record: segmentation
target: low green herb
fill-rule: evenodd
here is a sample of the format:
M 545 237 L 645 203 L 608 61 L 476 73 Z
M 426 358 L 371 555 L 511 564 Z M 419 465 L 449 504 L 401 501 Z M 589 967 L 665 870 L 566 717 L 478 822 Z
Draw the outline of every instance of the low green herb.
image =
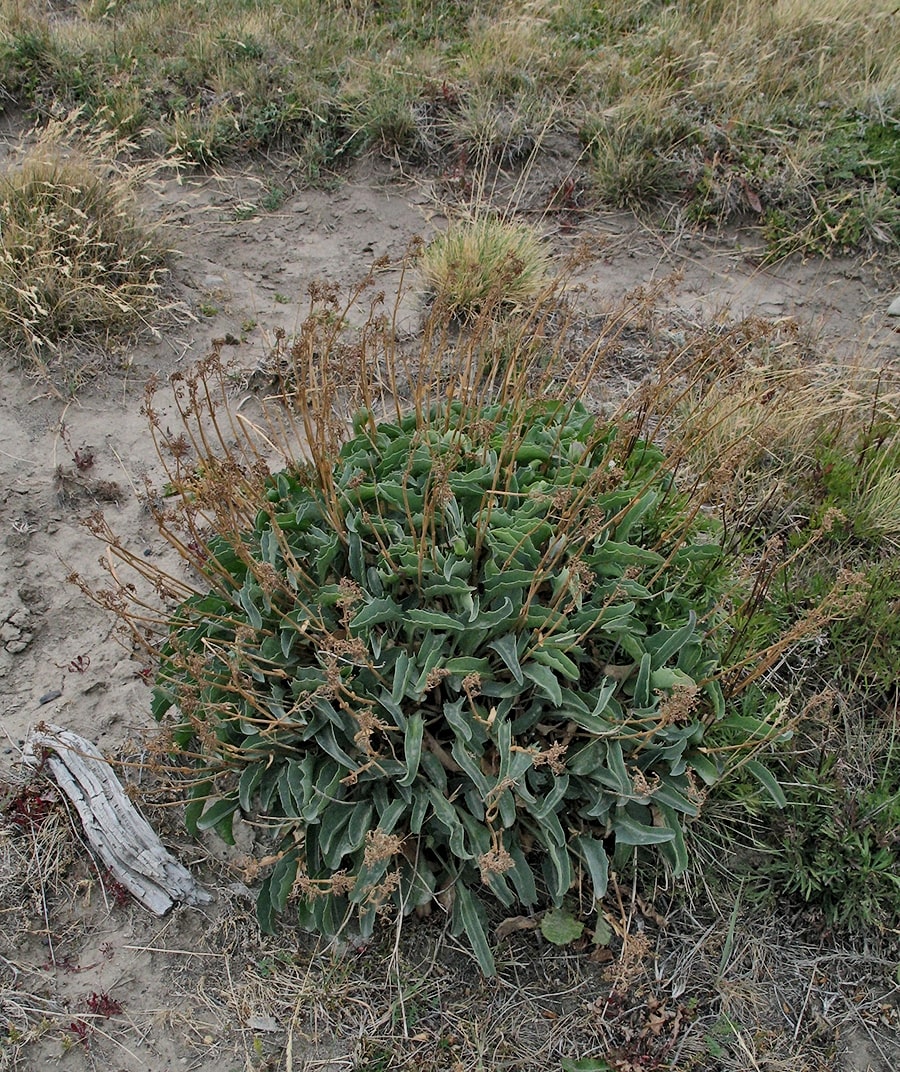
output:
M 293 902 L 304 926 L 334 934 L 352 914 L 367 935 L 382 911 L 408 912 L 450 890 L 454 932 L 466 934 L 485 973 L 494 970 L 485 924 L 486 903 L 560 906 L 580 875 L 590 909 L 606 892 L 611 857 L 620 866 L 639 846 L 656 848 L 678 874 L 688 865 L 681 824 L 699 811 L 700 785 L 716 782 L 722 767 L 702 746 L 708 726 L 728 727 L 713 636 L 726 579 L 716 528 L 678 491 L 661 450 L 591 416 L 579 403 L 537 402 L 469 409 L 459 403 L 380 425 L 364 414 L 330 471 L 287 470 L 270 478 L 254 527 L 238 538 L 212 537 L 204 555 L 210 590 L 185 601 L 173 615 L 152 705 L 157 719 L 175 712 L 177 745 L 202 758 L 204 772 L 186 812 L 191 831 L 214 828 L 228 840 L 238 812 L 258 812 L 281 826 L 277 860 L 262 885 L 257 912 L 265 930 Z

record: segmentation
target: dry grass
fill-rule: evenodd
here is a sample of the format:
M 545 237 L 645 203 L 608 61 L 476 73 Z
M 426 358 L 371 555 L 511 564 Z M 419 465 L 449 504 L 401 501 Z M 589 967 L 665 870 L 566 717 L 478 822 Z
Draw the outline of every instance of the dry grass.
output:
M 401 161 L 468 176 L 472 166 L 518 167 L 535 151 L 547 159 L 548 134 L 565 139 L 574 157 L 576 136 L 595 158 L 579 162 L 578 178 L 602 203 L 643 210 L 662 203 L 671 218 L 705 226 L 730 220 L 760 226 L 772 256 L 853 248 L 889 250 L 900 236 L 898 131 L 900 33 L 890 0 L 749 2 L 739 8 L 716 1 L 672 4 L 547 0 L 523 6 L 495 0 L 472 9 L 442 1 L 423 8 L 396 0 L 377 5 L 360 4 L 248 10 L 235 0 L 146 0 L 119 8 L 90 4 L 65 19 L 52 19 L 36 0 L 1 0 L 0 19 L 7 36 L 0 53 L 0 72 L 13 98 L 47 116 L 76 103 L 153 153 L 166 150 L 201 166 L 254 152 L 285 151 L 305 177 L 318 182 L 349 158 L 372 149 Z
M 63 125 L 55 125 L 0 177 L 0 227 L 4 236 L 0 258 L 0 340 L 39 368 L 73 365 L 69 352 L 85 344 L 104 347 L 111 339 L 144 323 L 160 308 L 167 256 L 157 230 L 137 215 L 133 195 L 135 176 L 116 166 L 108 142 L 97 142 L 98 153 L 90 155 L 76 139 L 62 140 Z
M 732 479 L 724 488 L 731 503 L 740 503 L 748 516 L 764 507 L 787 517 L 807 516 L 819 505 L 811 494 L 825 448 L 852 456 L 872 437 L 872 465 L 863 485 L 853 492 L 854 511 L 868 515 L 885 536 L 896 531 L 892 492 L 897 480 L 897 422 L 900 411 L 900 383 L 893 369 L 831 362 L 820 354 L 810 357 L 808 345 L 791 322 L 774 326 L 753 318 L 729 328 L 716 347 L 716 359 L 679 398 L 687 453 L 699 470 L 708 471 L 714 459 L 729 456 L 736 466 Z
M 550 257 L 537 232 L 528 225 L 487 217 L 455 221 L 423 250 L 419 263 L 421 274 L 437 305 L 452 316 L 478 312 L 488 306 L 520 307 L 537 300 L 550 286 Z

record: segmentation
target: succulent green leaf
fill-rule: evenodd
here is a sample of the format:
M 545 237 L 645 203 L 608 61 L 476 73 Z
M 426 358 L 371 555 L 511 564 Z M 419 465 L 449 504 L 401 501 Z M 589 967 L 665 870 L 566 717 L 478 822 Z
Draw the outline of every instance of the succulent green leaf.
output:
M 466 860 L 471 858 L 465 843 L 465 830 L 453 806 L 442 793 L 432 786 L 429 793 L 435 818 L 439 824 L 445 828 L 450 837 L 449 843 L 451 852 L 459 860 Z
M 663 780 L 651 793 L 654 804 L 663 805 L 675 811 L 694 817 L 698 814 L 698 806 L 681 793 L 671 782 Z
M 721 772 L 720 767 L 707 756 L 697 752 L 689 753 L 685 758 L 688 766 L 699 775 L 708 786 L 712 786 L 718 782 L 721 776 Z
M 403 617 L 405 622 L 432 630 L 442 630 L 452 633 L 462 632 L 469 626 L 465 621 L 444 612 L 415 609 L 404 612 Z
M 551 841 L 547 846 L 547 855 L 545 861 L 544 872 L 551 898 L 554 904 L 559 905 L 571 886 L 573 879 L 572 867 L 568 849 L 565 844 Z
M 151 713 L 153 718 L 160 722 L 175 702 L 174 694 L 169 690 L 158 684 L 153 689 L 151 701 Z
M 609 868 L 608 857 L 602 843 L 598 840 L 589 836 L 578 836 L 572 839 L 572 846 L 587 868 L 591 881 L 593 892 L 594 902 L 600 901 L 605 895 L 608 886 Z
M 326 866 L 333 870 L 340 868 L 344 853 L 343 846 L 344 837 L 353 815 L 355 805 L 351 803 L 335 804 L 323 811 L 319 826 L 319 848 Z
M 540 928 L 543 937 L 548 941 L 557 946 L 565 946 L 581 937 L 584 929 L 584 924 L 578 920 L 568 911 L 562 908 L 554 908 L 547 911 L 541 919 Z
M 357 849 L 362 845 L 366 834 L 372 827 L 373 805 L 369 803 L 362 803 L 356 802 L 347 828 L 344 852 L 348 853 Z
M 263 625 L 262 613 L 254 600 L 262 595 L 262 591 L 249 575 L 238 594 L 239 602 L 247 615 L 250 626 L 259 631 Z
M 617 845 L 648 846 L 672 841 L 675 837 L 674 830 L 664 827 L 652 826 L 639 822 L 620 807 L 614 814 L 612 821 L 612 831 L 615 835 Z
M 532 650 L 529 655 L 534 661 L 550 668 L 571 681 L 577 681 L 580 676 L 579 668 L 573 660 L 555 643 L 546 642 L 542 645 Z
M 521 904 L 528 906 L 535 904 L 538 898 L 534 875 L 520 847 L 513 839 L 510 844 L 508 850 L 514 862 L 514 866 L 504 873 L 504 879 L 508 879 L 514 889 L 516 897 Z
M 253 797 L 259 785 L 266 768 L 266 761 L 259 761 L 246 767 L 239 778 L 238 793 L 239 804 L 242 810 L 246 812 L 251 810 Z
M 491 660 L 482 657 L 461 656 L 447 659 L 444 664 L 444 668 L 452 674 L 462 675 L 475 674 L 486 676 L 491 673 Z
M 230 796 L 219 799 L 206 808 L 196 821 L 196 828 L 201 831 L 215 828 L 217 832 L 228 844 L 234 844 L 232 828 L 234 814 L 239 806 L 236 796 Z
M 395 704 L 399 704 L 407 693 L 409 683 L 416 670 L 415 663 L 405 651 L 401 649 L 398 653 L 394 666 L 394 671 L 391 698 Z
M 619 740 L 610 740 L 606 747 L 606 753 L 608 770 L 611 780 L 611 784 L 620 796 L 628 797 L 634 795 L 634 787 L 625 763 L 622 745 Z
M 257 896 L 256 907 L 256 914 L 260 929 L 265 934 L 271 934 L 275 932 L 276 926 L 276 913 L 271 901 L 270 890 L 270 883 L 267 878 L 262 884 Z
M 474 896 L 462 882 L 457 882 L 454 887 L 454 932 L 458 934 L 464 932 L 469 940 L 483 974 L 488 977 L 493 977 L 496 973 L 496 964 L 485 933 L 478 902 Z
M 650 683 L 651 689 L 669 692 L 676 687 L 690 687 L 695 685 L 694 679 L 680 669 L 663 667 L 652 671 L 650 675 Z
M 618 525 L 615 532 L 615 541 L 628 541 L 632 530 L 651 509 L 655 506 L 659 499 L 658 493 L 651 490 L 644 494 L 626 513 Z
M 419 711 L 412 713 L 407 722 L 404 745 L 407 772 L 399 782 L 400 786 L 411 786 L 415 780 L 418 773 L 422 750 L 424 727 L 424 719 Z
M 185 807 L 185 824 L 188 831 L 192 836 L 196 836 L 199 830 L 198 821 L 213 791 L 213 783 L 209 781 L 203 781 L 192 788 L 189 800 Z
M 521 685 L 524 681 L 523 673 L 519 661 L 517 649 L 517 639 L 515 634 L 507 634 L 491 642 L 488 646 L 499 654 L 503 662 L 509 670 L 516 682 Z
M 678 629 L 670 630 L 661 630 L 645 642 L 647 650 L 651 653 L 651 668 L 655 671 L 662 667 L 687 644 L 693 639 L 696 633 L 696 612 L 690 609 L 687 624 Z M 665 687 L 660 684 L 655 687 Z
M 499 606 L 490 611 L 482 609 L 478 606 L 475 614 L 471 619 L 472 628 L 481 630 L 490 631 L 507 622 L 514 617 L 516 611 L 513 603 L 508 597 L 504 596 Z
M 666 805 L 660 803 L 659 810 L 669 829 L 673 832 L 674 836 L 670 842 L 660 843 L 660 851 L 672 866 L 673 874 L 677 877 L 685 873 L 688 867 L 689 861 L 683 832 L 675 811 Z
M 634 705 L 641 710 L 650 707 L 650 677 L 652 662 L 650 653 L 644 653 L 641 658 L 634 690 Z
M 757 779 L 769 795 L 778 808 L 782 809 L 787 806 L 787 800 L 783 791 L 774 776 L 763 764 L 756 760 L 750 760 L 745 763 L 747 771 Z
M 561 707 L 563 700 L 561 686 L 552 669 L 539 663 L 529 662 L 522 669 L 522 673 L 537 686 L 541 693 L 548 697 L 555 707 Z
M 286 817 L 296 819 L 302 814 L 305 801 L 302 796 L 298 800 L 291 791 L 291 782 L 292 778 L 299 780 L 299 771 L 293 764 L 285 764 L 280 769 L 277 785 L 278 791 L 278 797 L 281 807 L 281 811 Z
M 350 623 L 351 628 L 356 635 L 377 625 L 401 621 L 404 613 L 394 600 L 388 597 L 382 597 L 373 599 L 354 614 Z
M 269 895 L 273 909 L 279 913 L 283 912 L 295 880 L 298 867 L 298 860 L 296 850 L 288 850 L 274 866 L 268 881 Z

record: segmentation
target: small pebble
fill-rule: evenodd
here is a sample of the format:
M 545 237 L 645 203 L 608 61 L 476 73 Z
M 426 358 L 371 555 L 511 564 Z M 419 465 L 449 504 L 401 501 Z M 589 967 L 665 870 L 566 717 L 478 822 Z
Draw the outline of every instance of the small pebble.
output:
M 54 700 L 59 698 L 62 694 L 61 690 L 56 689 L 48 692 L 39 698 L 39 706 L 41 706 L 51 702 Z

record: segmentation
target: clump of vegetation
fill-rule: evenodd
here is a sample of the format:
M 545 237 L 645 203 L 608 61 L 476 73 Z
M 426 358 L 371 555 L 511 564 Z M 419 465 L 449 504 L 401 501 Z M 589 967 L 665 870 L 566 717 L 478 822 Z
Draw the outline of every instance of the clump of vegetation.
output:
M 491 309 L 466 321 L 449 339 L 444 310 L 434 310 L 416 355 L 402 352 L 377 302 L 358 338 L 351 340 L 333 288 L 314 286 L 312 307 L 299 336 L 281 349 L 282 389 L 263 429 L 231 415 L 217 385 L 227 374 L 217 354 L 175 386 L 183 430 L 163 432 L 151 393 L 145 405 L 181 506 L 158 511 L 161 531 L 197 573 L 196 585 L 162 573 L 119 543 L 99 517 L 94 525 L 120 559 L 150 579 L 167 602 L 154 649 L 160 663 L 153 710 L 171 727 L 174 746 L 198 766 L 186 817 L 191 831 L 214 828 L 230 839 L 236 815 L 251 814 L 276 826 L 279 839 L 258 902 L 265 927 L 290 905 L 308 927 L 334 934 L 352 916 L 367 934 L 383 912 L 407 913 L 436 901 L 451 911 L 455 931 L 467 935 L 486 973 L 494 968 L 484 920 L 490 905 L 560 905 L 589 916 L 606 892 L 610 863 L 621 869 L 640 848 L 655 847 L 676 874 L 688 866 L 682 824 L 698 814 L 707 788 L 736 766 L 745 767 L 780 802 L 780 788 L 753 756 L 787 726 L 791 714 L 760 686 L 782 653 L 836 612 L 833 591 L 810 617 L 757 629 L 737 556 L 704 506 L 729 465 L 727 451 L 704 470 L 675 479 L 686 461 L 669 393 L 692 372 L 674 368 L 618 414 L 602 417 L 583 404 L 620 327 L 617 320 L 577 359 L 567 339 L 554 338 L 564 307 L 547 301 L 512 322 L 504 353 L 494 350 Z M 123 578 L 119 590 L 98 597 L 124 617 L 144 644 L 147 624 Z M 287 462 L 271 474 L 260 447 L 278 450 Z
M 823 757 L 817 769 L 801 766 L 792 772 L 796 783 L 790 794 L 790 806 L 771 823 L 762 841 L 766 850 L 756 874 L 772 894 L 792 896 L 813 910 L 825 926 L 850 932 L 890 934 L 895 931 L 900 912 L 900 789 L 897 777 L 893 745 L 867 756 L 867 763 L 876 770 L 859 786 L 858 779 L 834 753 Z
M 685 867 L 679 815 L 696 815 L 701 785 L 720 774 L 702 750 L 705 726 L 725 716 L 711 631 L 719 616 L 718 548 L 672 486 L 662 453 L 564 402 L 518 406 L 451 406 L 383 423 L 364 418 L 323 483 L 301 471 L 282 471 L 267 482 L 266 502 L 240 550 L 215 538 L 207 543 L 212 590 L 177 609 L 162 656 L 155 708 L 158 717 L 178 705 L 177 743 L 204 740 L 213 774 L 193 791 L 201 808 L 190 810 L 191 825 L 229 833 L 230 816 L 241 807 L 284 819 L 279 860 L 263 887 L 259 913 L 267 927 L 295 893 L 302 922 L 321 932 L 336 933 L 352 906 L 366 936 L 387 904 L 405 913 L 450 890 L 455 928 L 467 932 L 486 971 L 493 965 L 480 919 L 479 890 L 507 904 L 536 905 L 540 889 L 560 905 L 580 870 L 588 877 L 587 909 L 607 892 L 608 854 L 629 857 L 635 845 L 663 845 L 677 871 Z
M 731 330 L 723 343 L 715 376 L 701 376 L 679 402 L 686 410 L 683 445 L 694 466 L 705 466 L 723 451 L 736 461 L 731 481 L 716 494 L 733 543 L 758 558 L 758 582 L 752 595 L 757 629 L 780 631 L 800 615 L 813 616 L 837 584 L 845 584 L 838 611 L 816 625 L 780 663 L 770 680 L 779 692 L 810 698 L 791 746 L 780 753 L 778 779 L 785 788 L 786 807 L 779 815 L 760 822 L 754 834 L 753 872 L 774 895 L 792 894 L 830 927 L 891 933 L 896 917 L 897 792 L 893 740 L 884 743 L 885 723 L 895 718 L 897 698 L 896 652 L 900 643 L 896 613 L 900 598 L 897 497 L 900 463 L 897 418 L 900 388 L 893 370 L 855 368 L 804 359 L 804 342 L 778 328 L 749 320 Z M 816 694 L 839 698 L 845 717 L 823 742 Z
M 128 185 L 97 163 L 41 145 L 0 178 L 0 230 L 4 239 L 0 251 L 0 336 L 6 345 L 44 366 L 68 339 L 101 343 L 114 334 L 133 329 L 158 304 L 165 275 L 166 252 L 155 233 L 135 212 Z
M 478 312 L 488 306 L 519 306 L 536 299 L 549 284 L 550 258 L 535 230 L 527 225 L 489 217 L 454 222 L 423 250 L 419 264 L 424 281 L 437 303 L 452 316 Z
M 758 539 L 753 532 L 779 538 L 772 560 L 773 575 L 764 600 L 769 615 L 785 624 L 801 609 L 816 604 L 841 575 L 855 574 L 857 595 L 847 606 L 847 612 L 823 626 L 823 645 L 817 660 L 822 679 L 847 687 L 873 689 L 881 698 L 889 698 L 896 676 L 892 652 L 898 641 L 895 607 L 900 594 L 895 552 L 900 534 L 897 491 L 900 478 L 900 440 L 897 433 L 900 387 L 893 372 L 803 361 L 801 342 L 777 328 L 754 321 L 736 327 L 723 342 L 724 363 L 713 378 L 700 380 L 681 401 L 685 409 L 685 448 L 695 465 L 707 465 L 722 451 L 731 453 L 740 442 L 735 473 L 723 495 L 723 508 L 730 514 L 735 540 Z M 813 530 L 822 533 L 813 545 L 805 546 Z

